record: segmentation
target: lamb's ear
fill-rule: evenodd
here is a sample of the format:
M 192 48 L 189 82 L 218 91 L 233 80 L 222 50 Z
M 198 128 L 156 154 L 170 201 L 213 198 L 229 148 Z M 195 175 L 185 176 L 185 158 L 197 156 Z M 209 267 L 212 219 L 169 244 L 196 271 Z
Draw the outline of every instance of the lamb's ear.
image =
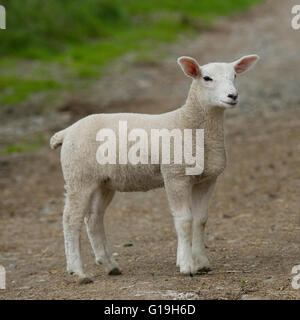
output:
M 259 58 L 259 56 L 255 55 L 247 55 L 233 62 L 234 68 L 236 73 L 242 73 L 248 70 L 253 67 L 258 60 Z
M 186 56 L 182 56 L 177 59 L 177 61 L 180 66 L 186 75 L 193 78 L 197 78 L 200 77 L 201 73 L 201 71 L 200 67 L 198 63 L 194 58 Z

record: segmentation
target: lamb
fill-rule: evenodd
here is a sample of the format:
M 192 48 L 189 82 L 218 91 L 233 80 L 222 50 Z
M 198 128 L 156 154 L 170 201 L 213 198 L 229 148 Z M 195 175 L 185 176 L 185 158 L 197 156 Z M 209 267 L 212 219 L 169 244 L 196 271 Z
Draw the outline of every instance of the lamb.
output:
M 86 283 L 93 281 L 84 274 L 81 257 L 80 242 L 81 228 L 84 220 L 86 225 L 88 236 L 95 255 L 96 263 L 103 265 L 109 275 L 117 275 L 121 273 L 119 265 L 115 260 L 107 243 L 103 222 L 104 214 L 116 191 L 124 192 L 143 191 L 161 187 L 165 188 L 173 217 L 178 240 L 177 255 L 177 265 L 182 275 L 193 275 L 199 271 L 207 271 L 211 267 L 205 252 L 204 231 L 208 216 L 209 202 L 214 190 L 218 176 L 222 173 L 226 165 L 226 156 L 223 125 L 224 111 L 238 105 L 238 94 L 235 85 L 236 75 L 244 72 L 254 65 L 259 57 L 255 55 L 248 55 L 230 63 L 211 63 L 201 66 L 194 58 L 183 56 L 176 60 L 185 74 L 193 79 L 185 104 L 176 110 L 164 114 L 154 115 L 131 113 L 103 114 L 93 114 L 82 119 L 65 129 L 54 134 L 50 141 L 50 146 L 54 149 L 61 145 L 61 163 L 65 182 L 66 198 L 63 216 L 63 226 L 67 267 L 67 271 L 78 276 L 81 282 Z M 202 174 L 185 175 L 186 164 L 163 163 L 153 164 L 99 164 L 95 158 L 99 144 L 95 139 L 100 128 L 109 128 L 118 135 L 118 124 L 120 120 L 128 122 L 128 129 L 142 128 L 149 133 L 152 128 L 161 129 L 204 129 L 204 166 Z

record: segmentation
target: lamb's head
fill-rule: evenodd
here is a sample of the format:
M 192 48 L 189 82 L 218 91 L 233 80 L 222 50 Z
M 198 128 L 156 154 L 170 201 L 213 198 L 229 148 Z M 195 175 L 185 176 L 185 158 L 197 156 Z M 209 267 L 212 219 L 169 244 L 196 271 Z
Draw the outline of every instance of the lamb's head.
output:
M 248 55 L 230 63 L 211 63 L 201 66 L 198 63 L 195 59 L 185 56 L 178 58 L 178 62 L 185 74 L 193 79 L 191 94 L 195 95 L 202 107 L 207 108 L 213 107 L 230 108 L 234 107 L 238 102 L 238 92 L 235 86 L 235 79 L 237 75 L 246 71 L 255 64 L 259 57 L 256 55 Z

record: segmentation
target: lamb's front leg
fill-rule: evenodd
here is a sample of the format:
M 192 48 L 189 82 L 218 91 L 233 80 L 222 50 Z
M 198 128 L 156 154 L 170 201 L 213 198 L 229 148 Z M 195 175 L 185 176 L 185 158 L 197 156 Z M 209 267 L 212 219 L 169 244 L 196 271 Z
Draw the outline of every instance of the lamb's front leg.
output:
M 193 232 L 192 249 L 192 253 L 195 265 L 197 271 L 208 271 L 210 267 L 209 261 L 206 255 L 205 248 L 204 240 L 204 236 L 205 226 L 207 221 L 208 215 L 209 201 L 213 193 L 216 182 L 215 178 L 213 181 L 206 182 L 199 184 L 193 186 L 192 195 L 192 199 L 193 207 L 192 205 L 193 221 Z
M 185 275 L 192 275 L 196 273 L 196 269 L 193 261 L 192 252 L 192 223 L 191 200 L 191 186 L 187 180 L 183 179 L 177 179 L 179 180 L 172 179 L 172 181 L 165 181 L 165 186 L 170 206 L 171 211 L 174 219 L 175 228 L 177 233 L 178 240 L 177 259 L 177 263 L 180 268 L 180 272 Z

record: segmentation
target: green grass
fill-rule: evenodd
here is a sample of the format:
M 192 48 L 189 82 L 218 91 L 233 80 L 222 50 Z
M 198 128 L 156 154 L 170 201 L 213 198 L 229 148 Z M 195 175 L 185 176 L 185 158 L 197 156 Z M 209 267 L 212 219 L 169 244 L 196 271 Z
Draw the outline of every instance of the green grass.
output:
M 0 92 L 3 92 L 0 96 L 0 102 L 4 104 L 15 104 L 21 102 L 29 96 L 30 94 L 43 91 L 45 90 L 61 88 L 63 86 L 53 80 L 42 80 L 26 79 L 22 79 L 15 77 L 5 77 L 1 76 L 0 79 Z
M 92 40 L 100 42 L 109 39 L 119 40 L 137 33 L 152 37 L 152 31 L 157 32 L 157 27 L 162 34 L 159 38 L 163 40 L 178 32 L 177 27 L 182 28 L 182 15 L 191 18 L 204 21 L 208 23 L 218 16 L 230 14 L 247 8 L 251 4 L 259 2 L 259 0 L 151 0 L 64 0 L 22 0 L 2 0 L 1 4 L 5 5 L 7 12 L 7 32 L 2 32 L 0 54 L 13 54 L 17 56 L 33 58 L 47 58 L 68 49 L 71 45 L 87 43 Z M 148 34 L 140 33 L 140 28 L 148 30 Z M 181 15 L 174 24 L 174 15 Z M 165 22 L 160 24 L 160 20 Z
M 47 140 L 43 134 L 38 134 L 34 136 L 29 138 L 23 138 L 18 141 L 18 143 L 6 145 L 0 149 L 0 154 L 8 154 L 24 152 L 31 152 L 39 150 L 42 147 L 46 144 Z
M 99 76 L 108 64 L 115 59 L 129 52 L 135 52 L 139 61 L 151 59 L 151 53 L 155 51 L 160 44 L 176 41 L 179 34 L 199 31 L 199 26 L 211 24 L 218 16 L 234 14 L 262 0 L 90 0 L 2 0 L 1 4 L 6 7 L 7 19 L 7 30 L 0 30 L 1 41 L 0 52 L 0 67 L 2 71 L 0 77 L 0 104 L 16 104 L 27 99 L 31 94 L 61 88 L 63 84 L 54 79 L 50 71 L 41 77 L 38 70 L 34 73 L 26 74 L 14 69 L 15 62 L 38 61 L 43 67 L 53 63 L 58 66 L 58 72 L 69 74 L 62 81 L 71 83 L 79 78 L 87 79 Z

